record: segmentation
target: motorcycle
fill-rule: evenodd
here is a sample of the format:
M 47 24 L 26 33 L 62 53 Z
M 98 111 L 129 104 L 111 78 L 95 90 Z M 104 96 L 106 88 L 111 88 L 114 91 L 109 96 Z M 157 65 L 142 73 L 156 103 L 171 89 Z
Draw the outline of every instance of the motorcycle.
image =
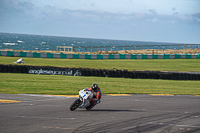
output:
M 79 91 L 79 95 L 78 99 L 77 99 L 71 104 L 70 109 L 72 111 L 76 110 L 78 108 L 86 108 L 86 110 L 89 110 L 95 106 L 96 105 L 91 105 L 90 103 L 90 99 L 93 98 L 93 94 L 92 91 L 88 90 L 86 89 L 88 88 L 81 90 Z

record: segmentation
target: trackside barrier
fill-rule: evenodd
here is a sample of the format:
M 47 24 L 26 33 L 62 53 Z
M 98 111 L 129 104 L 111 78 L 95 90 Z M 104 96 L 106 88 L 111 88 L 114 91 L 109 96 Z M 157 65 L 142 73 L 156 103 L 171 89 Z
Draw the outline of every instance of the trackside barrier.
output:
M 21 73 L 34 74 L 53 75 L 59 75 L 78 76 L 87 76 L 106 77 L 111 77 L 139 79 L 157 79 L 176 80 L 200 80 L 200 72 L 176 72 L 168 71 L 170 72 L 154 71 L 135 71 L 121 70 L 115 69 L 111 70 L 101 69 L 97 69 L 77 68 L 68 68 L 58 67 L 38 66 L 18 65 L 6 65 L 0 64 L 0 73 Z
M 54 58 L 71 59 L 198 59 L 200 58 L 200 54 L 72 54 L 54 53 L 47 53 L 31 52 L 27 52 L 9 51 L 0 51 L 0 56 L 6 56 L 23 57 L 41 58 Z

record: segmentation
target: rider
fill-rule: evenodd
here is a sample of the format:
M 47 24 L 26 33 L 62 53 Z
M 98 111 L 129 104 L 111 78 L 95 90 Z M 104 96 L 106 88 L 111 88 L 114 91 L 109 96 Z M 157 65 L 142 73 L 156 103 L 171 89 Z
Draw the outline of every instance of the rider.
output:
M 91 106 L 90 105 L 91 109 L 93 107 L 97 104 L 100 103 L 101 95 L 101 91 L 99 87 L 98 88 L 98 84 L 94 83 L 91 88 L 89 88 L 87 89 L 93 92 L 93 98 L 91 100 L 91 104 L 90 102 Z

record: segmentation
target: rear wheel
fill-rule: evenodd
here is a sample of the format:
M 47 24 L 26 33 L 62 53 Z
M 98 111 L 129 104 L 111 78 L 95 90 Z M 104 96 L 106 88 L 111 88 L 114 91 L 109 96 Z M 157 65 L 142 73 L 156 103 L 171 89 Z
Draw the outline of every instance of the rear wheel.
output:
M 72 111 L 76 110 L 80 105 L 82 101 L 78 98 L 79 99 L 77 99 L 71 104 L 70 109 Z
M 90 104 L 90 106 L 86 107 L 86 110 L 90 110 L 96 105 L 94 104 Z

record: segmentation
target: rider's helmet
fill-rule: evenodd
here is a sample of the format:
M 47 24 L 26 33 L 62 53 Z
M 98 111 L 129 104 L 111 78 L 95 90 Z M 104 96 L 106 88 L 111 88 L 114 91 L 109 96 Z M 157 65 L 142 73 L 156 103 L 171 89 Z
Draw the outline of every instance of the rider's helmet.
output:
M 98 84 L 94 83 L 92 86 L 92 90 L 94 90 L 94 91 L 98 88 Z

